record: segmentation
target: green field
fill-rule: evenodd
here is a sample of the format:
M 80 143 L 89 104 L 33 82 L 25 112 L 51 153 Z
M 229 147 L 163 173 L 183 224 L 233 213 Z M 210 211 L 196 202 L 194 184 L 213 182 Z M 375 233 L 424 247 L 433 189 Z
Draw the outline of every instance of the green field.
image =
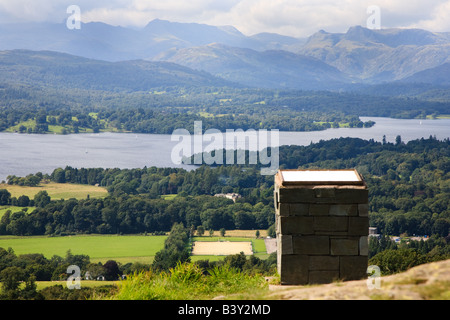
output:
M 50 258 L 54 255 L 65 257 L 67 251 L 70 249 L 73 254 L 84 254 L 90 257 L 91 262 L 100 262 L 104 263 L 108 260 L 115 260 L 122 263 L 132 262 L 151 263 L 155 254 L 163 248 L 166 236 L 152 236 L 132 235 L 128 236 L 106 235 L 91 235 L 89 236 L 44 237 L 42 236 L 18 237 L 14 236 L 0 236 L 0 247 L 7 249 L 11 247 L 14 251 L 16 255 L 32 253 L 42 253 L 46 258 Z
M 36 187 L 20 186 L 16 185 L 0 184 L 0 189 L 6 189 L 11 193 L 11 197 L 15 197 L 17 198 L 23 195 L 27 196 L 32 200 L 38 192 L 45 190 L 51 198 L 53 200 L 57 200 L 62 199 L 66 200 L 71 198 L 80 199 L 84 199 L 88 196 L 91 198 L 102 198 L 108 195 L 106 188 L 89 185 L 82 185 L 66 183 L 49 183 L 47 184 L 42 184 Z
M 104 263 L 108 260 L 114 260 L 123 264 L 131 262 L 151 263 L 156 253 L 164 247 L 164 242 L 167 236 L 120 235 L 79 235 L 75 236 L 56 237 L 36 236 L 0 236 L 0 247 L 7 249 L 11 247 L 17 255 L 35 253 L 41 253 L 48 259 L 55 255 L 64 257 L 69 249 L 73 254 L 80 254 L 89 255 L 91 262 L 95 263 L 100 262 Z M 205 236 L 201 237 L 194 237 L 192 241 L 216 241 L 220 240 L 229 241 L 252 241 L 254 255 L 262 259 L 268 257 L 263 239 L 258 239 L 247 237 L 234 237 L 230 236 L 222 237 L 212 236 L 214 237 Z M 193 256 L 192 261 L 208 259 L 212 261 L 222 259 L 224 257 L 214 256 Z M 249 235 L 255 231 L 248 231 Z M 235 231 L 241 233 L 246 231 Z M 227 231 L 232 234 L 234 231 Z
M 26 207 L 8 206 L 0 206 L 0 220 L 5 213 L 5 212 L 9 210 L 13 213 L 19 212 L 25 209 L 27 209 L 27 212 L 30 213 L 36 208 L 34 207 Z

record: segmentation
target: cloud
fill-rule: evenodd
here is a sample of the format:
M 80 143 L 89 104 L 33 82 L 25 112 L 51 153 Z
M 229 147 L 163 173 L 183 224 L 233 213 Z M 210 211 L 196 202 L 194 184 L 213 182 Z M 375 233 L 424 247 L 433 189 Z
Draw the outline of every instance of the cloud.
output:
M 53 22 L 61 22 L 68 17 L 66 10 L 69 5 L 78 5 L 81 9 L 83 22 L 100 21 L 114 25 L 141 27 L 156 18 L 179 22 L 195 22 L 216 25 L 233 25 L 245 34 L 253 34 L 261 32 L 273 32 L 300 37 L 306 37 L 321 29 L 331 32 L 344 32 L 350 27 L 356 25 L 365 25 L 368 17 L 366 10 L 369 5 L 378 5 L 381 10 L 381 24 L 383 28 L 396 27 L 416 27 L 429 29 L 433 31 L 449 31 L 450 27 L 448 16 L 450 9 L 450 0 L 345 0 L 206 0 L 166 0 L 162 1 L 152 0 L 94 0 L 0 0 L 0 22 L 48 21 Z

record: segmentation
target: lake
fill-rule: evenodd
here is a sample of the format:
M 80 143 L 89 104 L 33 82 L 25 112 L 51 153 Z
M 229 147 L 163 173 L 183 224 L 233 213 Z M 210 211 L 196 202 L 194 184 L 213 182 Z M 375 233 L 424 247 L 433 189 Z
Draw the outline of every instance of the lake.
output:
M 175 164 L 172 160 L 172 150 L 180 143 L 171 139 L 172 135 L 111 133 L 60 135 L 34 135 L 10 133 L 0 133 L 0 182 L 10 175 L 25 176 L 31 173 L 41 172 L 50 174 L 55 168 L 69 166 L 80 168 L 140 168 L 153 166 L 160 167 L 181 167 L 192 170 L 193 166 Z M 362 121 L 374 120 L 377 124 L 371 128 L 346 128 L 332 129 L 316 132 L 279 132 L 279 145 L 308 145 L 312 142 L 342 137 L 352 137 L 381 141 L 385 134 L 388 142 L 394 142 L 397 135 L 401 135 L 403 142 L 423 138 L 427 138 L 431 135 L 440 140 L 450 137 L 450 119 L 432 120 L 410 120 L 368 117 L 361 117 Z

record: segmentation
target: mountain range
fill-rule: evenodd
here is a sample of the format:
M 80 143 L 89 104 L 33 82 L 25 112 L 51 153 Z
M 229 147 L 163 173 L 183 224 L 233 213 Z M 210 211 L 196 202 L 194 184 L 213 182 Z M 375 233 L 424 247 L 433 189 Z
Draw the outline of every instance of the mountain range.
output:
M 0 50 L 9 50 L 24 49 L 34 51 L 54 51 L 88 59 L 113 63 L 115 67 L 133 66 L 138 69 L 160 66 L 173 68 L 183 66 L 185 72 L 203 77 L 199 84 L 207 78 L 215 84 L 230 83 L 253 87 L 319 90 L 330 89 L 335 90 L 353 88 L 357 85 L 368 85 L 392 83 L 424 83 L 441 86 L 450 84 L 449 66 L 450 62 L 450 33 L 438 33 L 417 29 L 390 29 L 372 30 L 358 26 L 352 27 L 345 33 L 329 33 L 321 30 L 304 40 L 277 34 L 263 33 L 248 37 L 232 26 L 221 27 L 192 23 L 177 23 L 157 19 L 140 29 L 113 26 L 97 22 L 82 24 L 80 30 L 69 30 L 65 24 L 36 23 L 22 24 L 0 24 Z M 153 74 L 159 73 L 156 68 Z M 182 77 L 182 82 L 188 79 Z M 171 82 L 165 78 L 165 83 Z

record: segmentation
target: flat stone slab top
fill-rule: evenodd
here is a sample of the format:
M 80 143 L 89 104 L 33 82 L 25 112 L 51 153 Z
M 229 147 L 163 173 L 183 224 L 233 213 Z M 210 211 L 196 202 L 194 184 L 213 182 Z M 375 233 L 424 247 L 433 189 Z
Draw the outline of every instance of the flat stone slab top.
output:
M 282 185 L 300 185 L 305 184 L 324 185 L 328 184 L 335 185 L 363 185 L 363 180 L 359 174 L 356 170 L 280 170 L 279 173 Z

